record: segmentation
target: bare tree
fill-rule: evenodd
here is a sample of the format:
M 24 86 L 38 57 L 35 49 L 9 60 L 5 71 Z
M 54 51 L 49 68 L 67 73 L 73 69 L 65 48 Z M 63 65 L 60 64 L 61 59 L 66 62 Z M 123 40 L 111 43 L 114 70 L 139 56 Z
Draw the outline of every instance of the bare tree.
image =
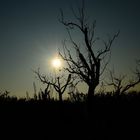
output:
M 44 91 L 41 89 L 40 90 L 40 98 L 43 100 L 50 100 L 50 83 L 48 83 L 47 86 Z
M 72 80 L 71 82 L 71 75 L 70 73 L 66 79 L 65 79 L 64 75 L 55 76 L 53 79 L 53 77 L 49 78 L 46 77 L 46 75 L 42 75 L 39 70 L 39 68 L 37 72 L 36 70 L 35 73 L 38 77 L 40 81 L 44 84 L 47 84 L 48 85 L 46 89 L 48 92 L 48 86 L 53 86 L 55 90 L 59 95 L 59 101 L 62 102 L 62 96 L 64 92 L 65 92 L 68 85 L 71 84 Z
M 140 83 L 140 72 L 136 67 L 136 70 L 134 74 L 135 74 L 135 78 L 127 80 L 126 75 L 124 75 L 116 76 L 114 72 L 110 71 L 110 78 L 111 82 L 107 84 L 110 86 L 113 86 L 114 90 L 114 94 L 119 95 L 124 93 L 133 88 Z
M 61 13 L 61 17 L 59 20 L 66 28 L 68 32 L 70 40 L 70 41 L 72 44 L 72 46 L 75 50 L 77 55 L 77 59 L 74 59 L 73 55 L 72 57 L 72 52 L 68 48 L 66 44 L 66 41 L 63 42 L 63 53 L 60 52 L 60 57 L 61 55 L 62 59 L 66 61 L 68 66 L 69 67 L 65 68 L 69 73 L 73 74 L 78 75 L 78 77 L 88 85 L 88 99 L 89 99 L 93 96 L 95 92 L 95 88 L 99 85 L 100 77 L 103 73 L 106 68 L 106 67 L 109 62 L 109 57 L 111 52 L 111 48 L 112 44 L 119 34 L 119 32 L 117 32 L 114 36 L 110 37 L 107 41 L 102 40 L 97 37 L 95 37 L 95 32 L 96 22 L 95 20 L 92 24 L 88 24 L 89 20 L 88 22 L 86 15 L 85 14 L 85 6 L 83 1 L 82 7 L 78 9 L 78 14 L 72 9 L 73 14 L 76 20 L 75 22 L 66 21 L 64 18 L 64 15 L 62 10 L 60 11 Z M 73 40 L 73 38 L 71 34 L 71 30 L 75 31 L 76 30 L 77 30 L 82 34 L 84 43 L 83 48 L 87 51 L 83 53 L 81 52 L 80 46 L 77 42 Z M 95 44 L 98 40 L 102 41 L 104 47 L 102 48 L 104 49 L 98 49 L 98 51 L 95 51 Z

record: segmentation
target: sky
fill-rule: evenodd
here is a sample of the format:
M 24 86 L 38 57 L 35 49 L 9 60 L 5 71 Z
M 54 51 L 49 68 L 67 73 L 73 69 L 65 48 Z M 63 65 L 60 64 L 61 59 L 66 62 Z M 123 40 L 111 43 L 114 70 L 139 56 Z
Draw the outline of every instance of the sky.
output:
M 32 70 L 37 70 L 38 67 L 40 67 L 42 71 L 48 73 L 48 69 L 50 68 L 50 60 L 54 58 L 59 48 L 63 47 L 62 46 L 62 41 L 68 37 L 67 33 L 63 25 L 58 21 L 59 17 L 59 12 L 60 8 L 63 9 L 65 17 L 69 20 L 73 20 L 73 16 L 71 11 L 71 7 L 77 7 L 81 0 L 0 0 L 0 91 L 9 90 L 13 95 L 20 96 L 24 96 L 27 90 L 31 95 L 33 92 L 33 82 L 39 82 L 35 77 L 35 75 Z M 112 56 L 110 64 L 110 68 L 114 68 L 119 73 L 124 73 L 129 75 L 129 71 L 133 70 L 135 67 L 135 59 L 140 58 L 139 54 L 140 50 L 140 15 L 139 0 L 85 0 L 86 8 L 87 15 L 92 19 L 97 21 L 96 34 L 101 37 L 105 39 L 108 35 L 112 35 L 120 29 L 120 34 L 115 42 L 112 47 Z M 76 38 L 81 34 L 77 34 Z M 38 89 L 40 88 L 38 85 Z

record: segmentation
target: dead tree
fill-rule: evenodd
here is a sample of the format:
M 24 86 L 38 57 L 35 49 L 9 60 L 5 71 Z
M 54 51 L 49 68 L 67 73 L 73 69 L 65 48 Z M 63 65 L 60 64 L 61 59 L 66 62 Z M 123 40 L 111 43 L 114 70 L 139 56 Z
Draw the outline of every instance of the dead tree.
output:
M 40 90 L 40 95 L 42 100 L 50 100 L 50 92 L 49 87 L 50 89 L 50 83 L 48 83 L 47 86 L 44 91 L 41 89 Z
M 100 79 L 100 77 L 103 73 L 106 68 L 106 67 L 109 62 L 109 60 L 111 52 L 111 48 L 112 44 L 119 34 L 119 32 L 117 32 L 114 36 L 110 37 L 107 41 L 102 40 L 97 37 L 95 37 L 95 32 L 96 22 L 95 20 L 92 24 L 88 24 L 89 22 L 85 14 L 85 7 L 83 2 L 82 8 L 78 8 L 78 15 L 73 9 L 72 11 L 76 21 L 72 22 L 73 21 L 67 21 L 64 19 L 64 15 L 62 9 L 61 12 L 61 16 L 59 20 L 66 28 L 67 29 L 72 46 L 76 52 L 77 56 L 77 59 L 73 59 L 76 57 L 73 57 L 72 53 L 66 44 L 66 41 L 63 42 L 63 53 L 60 52 L 60 57 L 61 55 L 62 59 L 66 61 L 68 66 L 69 67 L 65 68 L 69 73 L 77 75 L 80 79 L 86 83 L 88 87 L 88 99 L 92 98 L 95 92 L 95 88 L 99 85 Z M 79 32 L 83 38 L 82 41 L 83 41 L 79 46 L 78 42 L 77 42 L 73 39 L 71 31 L 79 31 Z M 95 43 L 100 40 L 103 44 L 103 49 L 98 48 L 98 51 L 95 51 Z M 80 46 L 82 44 L 83 44 L 83 49 L 87 50 L 83 53 L 81 50 Z
M 36 70 L 35 73 L 38 77 L 40 81 L 44 84 L 50 85 L 54 87 L 55 91 L 58 93 L 59 97 L 59 101 L 62 102 L 62 96 L 66 90 L 67 87 L 70 83 L 71 85 L 71 75 L 70 73 L 66 79 L 65 80 L 64 75 L 54 77 L 53 79 L 53 77 L 49 78 L 46 77 L 46 75 L 42 75 L 39 70 L 39 68 L 37 72 Z
M 116 95 L 120 95 L 125 93 L 129 90 L 133 88 L 140 83 L 140 72 L 137 68 L 135 72 L 134 75 L 135 73 L 135 78 L 131 79 L 132 80 L 127 79 L 125 75 L 116 76 L 114 72 L 110 71 L 110 78 L 111 82 L 108 83 L 109 86 L 113 86 L 114 91 L 112 92 Z

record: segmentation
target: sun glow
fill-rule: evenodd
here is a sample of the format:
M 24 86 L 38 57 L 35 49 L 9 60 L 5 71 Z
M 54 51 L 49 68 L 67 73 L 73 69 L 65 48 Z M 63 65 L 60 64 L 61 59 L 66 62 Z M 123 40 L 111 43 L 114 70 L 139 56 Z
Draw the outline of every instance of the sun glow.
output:
M 56 58 L 52 60 L 52 66 L 57 69 L 59 69 L 62 65 L 62 63 L 60 59 L 58 58 Z

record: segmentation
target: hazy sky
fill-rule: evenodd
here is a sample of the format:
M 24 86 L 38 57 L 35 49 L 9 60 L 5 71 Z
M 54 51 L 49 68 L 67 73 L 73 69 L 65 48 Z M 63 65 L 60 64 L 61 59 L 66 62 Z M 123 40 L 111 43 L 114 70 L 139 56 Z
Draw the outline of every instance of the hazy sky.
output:
M 66 31 L 64 27 L 58 22 L 59 10 L 60 8 L 64 10 L 67 19 L 73 19 L 72 15 L 70 11 L 70 7 L 78 4 L 81 0 L 0 0 L 0 90 L 9 90 L 12 94 L 16 95 L 21 96 L 25 95 L 25 91 L 29 91 L 32 95 L 33 91 L 32 83 L 37 81 L 34 74 L 33 75 L 32 69 L 37 69 L 39 66 L 42 70 L 47 72 L 49 66 L 48 62 L 56 55 L 57 49 L 62 46 L 61 41 L 67 38 Z M 98 36 L 105 37 L 110 34 L 111 35 L 120 30 L 121 32 L 119 38 L 115 42 L 113 46 L 111 63 L 117 71 L 124 73 L 128 73 L 128 70 L 133 69 L 135 65 L 133 64 L 136 58 L 140 58 L 139 54 L 140 52 L 140 15 L 139 0 L 85 0 L 86 2 L 87 12 L 91 19 L 97 19 L 97 25 L 96 30 Z

